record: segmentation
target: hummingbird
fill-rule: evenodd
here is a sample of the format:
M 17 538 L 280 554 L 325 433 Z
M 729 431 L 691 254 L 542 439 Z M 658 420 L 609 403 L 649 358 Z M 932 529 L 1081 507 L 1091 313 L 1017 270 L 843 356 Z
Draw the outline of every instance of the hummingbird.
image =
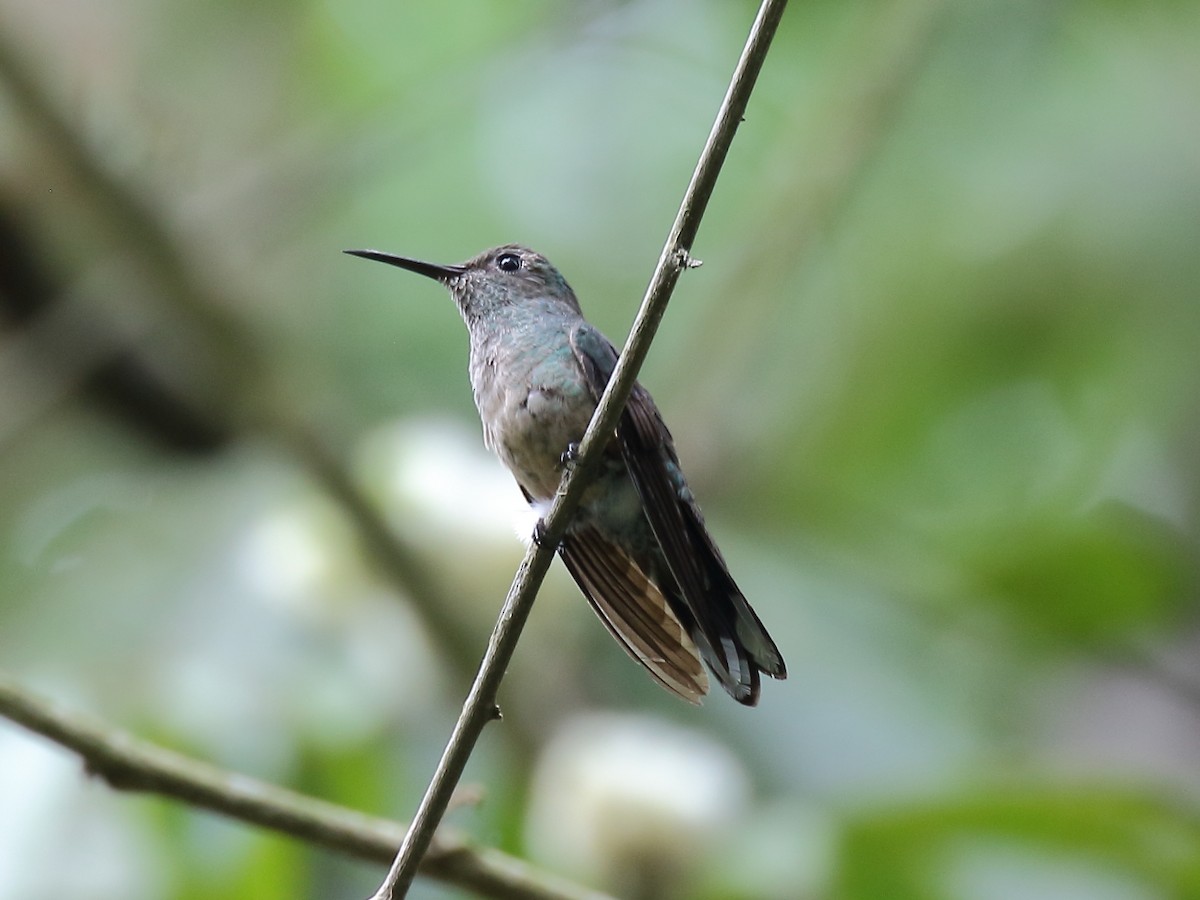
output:
M 585 598 L 620 645 L 666 689 L 696 705 L 709 690 L 703 662 L 726 692 L 744 706 L 757 704 L 762 674 L 783 680 L 787 669 L 778 648 L 733 579 L 684 478 L 671 435 L 648 391 L 635 384 L 593 483 L 589 485 L 557 551 Z M 373 250 L 346 250 L 348 254 L 392 265 L 439 281 L 451 294 L 470 334 L 469 376 L 487 445 L 513 474 L 526 500 L 540 516 L 546 515 L 619 357 L 613 343 L 584 319 L 577 297 L 560 272 L 543 255 L 517 244 L 491 248 L 460 264 L 441 265 Z

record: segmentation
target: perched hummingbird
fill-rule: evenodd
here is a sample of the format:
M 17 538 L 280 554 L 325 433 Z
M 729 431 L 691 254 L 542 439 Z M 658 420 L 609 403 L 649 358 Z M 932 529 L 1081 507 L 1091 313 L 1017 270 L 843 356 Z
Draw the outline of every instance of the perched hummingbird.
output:
M 736 701 L 754 706 L 760 691 L 760 672 L 777 679 L 786 678 L 786 667 L 777 647 L 732 578 L 682 474 L 670 434 L 650 394 L 636 383 L 613 438 L 558 551 L 569 572 L 615 639 L 666 688 L 689 702 L 698 703 L 709 687 L 701 660 Z M 492 248 L 459 265 L 439 265 L 372 250 L 347 250 L 349 254 L 394 265 L 439 281 L 450 291 L 467 326 L 470 339 L 469 375 L 486 442 L 514 475 L 527 501 L 541 515 L 546 514 L 618 360 L 613 344 L 583 318 L 576 296 L 561 274 L 541 255 L 517 244 Z

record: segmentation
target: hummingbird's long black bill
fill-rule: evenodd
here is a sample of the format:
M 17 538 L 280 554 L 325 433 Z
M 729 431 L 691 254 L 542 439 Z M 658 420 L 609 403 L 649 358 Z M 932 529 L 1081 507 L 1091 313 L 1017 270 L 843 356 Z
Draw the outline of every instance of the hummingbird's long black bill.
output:
M 345 254 L 381 262 L 408 270 L 442 282 L 458 277 L 465 271 L 465 267 L 460 265 L 444 265 L 431 263 L 374 250 L 343 250 Z

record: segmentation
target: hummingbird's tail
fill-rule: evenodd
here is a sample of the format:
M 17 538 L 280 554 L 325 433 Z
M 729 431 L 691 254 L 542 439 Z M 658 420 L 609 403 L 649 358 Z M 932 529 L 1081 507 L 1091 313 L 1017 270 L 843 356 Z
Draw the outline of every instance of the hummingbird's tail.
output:
M 683 603 L 694 618 L 694 624 L 689 631 L 704 660 L 724 689 L 738 702 L 751 706 L 757 703 L 760 687 L 760 673 L 782 680 L 786 678 L 786 666 L 780 652 L 761 621 L 732 578 L 694 503 L 686 503 L 684 519 L 692 551 L 684 566 L 698 571 L 699 579 L 693 574 L 685 577 L 690 589 L 684 589 L 684 579 L 676 578 Z M 676 567 L 668 556 L 667 562 L 674 576 Z
M 688 702 L 698 703 L 709 690 L 702 659 L 726 692 L 739 702 L 753 707 L 759 696 L 762 672 L 775 678 L 786 678 L 786 668 L 777 647 L 729 574 L 715 546 L 699 521 L 693 560 L 703 569 L 706 590 L 695 596 L 684 595 L 659 551 L 639 564 L 627 547 L 613 541 L 594 526 L 574 526 L 558 549 L 566 567 L 601 620 L 625 650 L 663 686 Z

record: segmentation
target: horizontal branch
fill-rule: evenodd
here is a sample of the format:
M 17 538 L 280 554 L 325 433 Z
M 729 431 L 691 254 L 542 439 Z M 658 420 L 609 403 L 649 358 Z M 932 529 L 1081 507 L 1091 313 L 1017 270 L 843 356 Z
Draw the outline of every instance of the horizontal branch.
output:
M 403 824 L 366 815 L 202 762 L 148 743 L 126 732 L 43 699 L 0 672 L 0 715 L 80 755 L 86 770 L 118 790 L 160 794 L 206 810 L 269 829 L 352 856 L 383 864 L 390 862 L 406 831 Z M 511 900 L 612 900 L 601 893 L 590 891 L 540 871 L 518 859 L 491 848 L 477 847 L 463 835 L 440 829 L 422 863 L 421 874 L 486 896 Z

